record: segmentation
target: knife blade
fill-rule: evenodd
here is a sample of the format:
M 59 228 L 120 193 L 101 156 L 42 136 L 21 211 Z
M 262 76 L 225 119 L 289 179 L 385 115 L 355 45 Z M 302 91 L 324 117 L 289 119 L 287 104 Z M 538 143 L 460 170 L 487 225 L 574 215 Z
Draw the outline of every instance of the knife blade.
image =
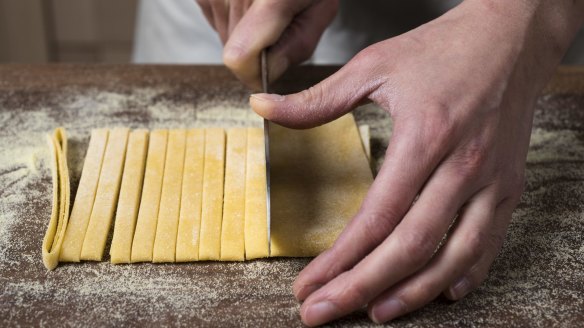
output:
M 271 213 L 270 190 L 270 164 L 269 141 L 269 120 L 264 118 L 263 121 L 265 153 L 266 171 L 266 190 L 267 222 L 267 228 L 268 250 L 268 254 L 272 253 L 271 252 Z M 262 50 L 261 55 L 260 64 L 261 74 L 262 90 L 264 93 L 268 93 L 269 77 L 268 73 L 267 58 L 266 50 Z

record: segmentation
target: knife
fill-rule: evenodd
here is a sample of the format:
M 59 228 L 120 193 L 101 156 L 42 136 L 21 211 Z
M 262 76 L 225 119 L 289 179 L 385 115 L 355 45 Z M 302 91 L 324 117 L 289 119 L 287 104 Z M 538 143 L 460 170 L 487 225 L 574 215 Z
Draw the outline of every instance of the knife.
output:
M 266 189 L 267 220 L 267 228 L 268 250 L 268 254 L 272 253 L 271 252 L 271 213 L 270 190 L 270 174 L 269 131 L 269 120 L 263 118 L 263 126 L 265 151 L 266 173 Z M 261 53 L 260 65 L 261 73 L 262 90 L 264 93 L 268 93 L 269 76 L 268 73 L 267 56 L 265 48 Z

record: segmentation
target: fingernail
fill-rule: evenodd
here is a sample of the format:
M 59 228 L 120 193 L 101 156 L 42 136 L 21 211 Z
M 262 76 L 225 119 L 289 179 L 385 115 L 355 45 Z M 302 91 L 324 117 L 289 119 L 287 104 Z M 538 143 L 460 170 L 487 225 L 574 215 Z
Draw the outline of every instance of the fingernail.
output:
M 336 316 L 336 307 L 332 303 L 327 301 L 323 301 L 310 306 L 305 310 L 304 315 L 305 324 L 306 323 L 312 326 L 320 325 L 329 321 Z
M 470 284 L 469 280 L 465 277 L 461 277 L 456 283 L 451 286 L 450 291 L 453 297 L 458 300 L 465 296 L 470 290 Z
M 404 303 L 400 299 L 396 298 L 391 298 L 375 306 L 371 313 L 372 318 L 371 319 L 378 324 L 386 322 L 398 316 L 406 311 L 406 307 Z
M 260 94 L 252 94 L 251 97 L 258 100 L 263 101 L 271 101 L 280 102 L 285 100 L 285 96 L 276 94 L 258 93 Z

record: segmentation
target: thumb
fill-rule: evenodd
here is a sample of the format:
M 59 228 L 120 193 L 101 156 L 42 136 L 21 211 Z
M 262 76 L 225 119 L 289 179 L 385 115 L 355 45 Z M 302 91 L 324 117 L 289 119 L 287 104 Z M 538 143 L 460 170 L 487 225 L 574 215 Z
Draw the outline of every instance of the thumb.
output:
M 359 69 L 354 61 L 351 61 L 337 72 L 321 82 L 310 88 L 295 94 L 283 95 L 261 93 L 251 95 L 250 104 L 253 110 L 262 117 L 284 126 L 292 128 L 303 129 L 315 127 L 332 121 L 351 111 L 358 106 L 379 86 L 380 82 L 369 74 L 368 69 Z

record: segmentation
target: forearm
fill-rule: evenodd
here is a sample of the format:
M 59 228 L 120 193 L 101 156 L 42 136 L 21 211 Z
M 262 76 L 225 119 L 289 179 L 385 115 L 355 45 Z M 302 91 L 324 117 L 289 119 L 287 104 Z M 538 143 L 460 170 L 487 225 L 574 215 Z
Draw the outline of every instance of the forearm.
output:
M 532 30 L 533 38 L 542 43 L 542 46 L 546 47 L 551 56 L 555 57 L 558 62 L 568 49 L 578 31 L 584 23 L 584 0 L 556 0 L 552 1 L 542 0 L 527 0 L 539 3 L 534 16 L 534 22 Z
M 539 92 L 545 85 L 555 70 L 579 29 L 584 25 L 584 0 L 517 0 L 513 1 L 505 0 L 466 0 L 462 5 L 469 11 L 477 15 L 476 19 L 482 21 L 484 33 L 493 34 L 493 49 L 500 48 L 509 48 L 507 59 L 513 70 L 522 70 L 524 81 L 531 83 L 534 92 Z
M 556 0 L 552 1 L 544 0 L 534 0 L 539 3 L 528 38 L 529 43 L 523 55 L 525 59 L 525 63 L 523 68 L 528 79 L 531 79 L 537 83 L 536 93 L 543 89 L 555 72 L 563 57 L 569 48 L 579 30 L 584 23 L 584 0 Z
M 584 0 L 556 0 L 552 1 L 540 0 L 531 0 L 539 3 L 537 17 L 544 26 L 552 34 L 557 37 L 559 45 L 565 50 L 570 44 L 578 30 L 581 28 L 584 23 Z
M 568 45 L 575 34 L 584 23 L 584 0 L 515 0 L 511 1 L 507 0 L 470 0 L 473 6 L 481 6 L 483 11 L 485 10 L 495 14 L 515 20 L 515 23 L 524 24 L 531 22 L 539 24 L 542 28 L 547 30 L 557 37 L 559 42 L 566 46 Z

